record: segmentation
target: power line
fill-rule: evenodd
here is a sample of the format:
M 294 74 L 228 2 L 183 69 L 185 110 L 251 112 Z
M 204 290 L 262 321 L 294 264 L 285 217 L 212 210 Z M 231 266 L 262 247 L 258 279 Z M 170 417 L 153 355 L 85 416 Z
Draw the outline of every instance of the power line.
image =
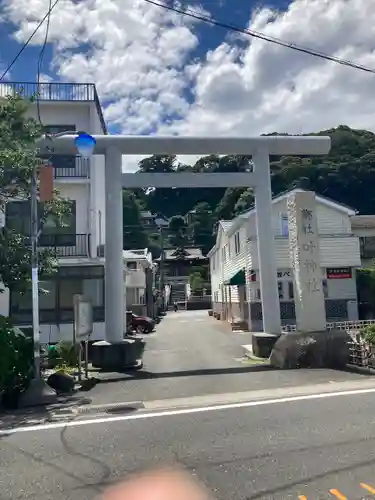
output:
M 333 62 L 342 65 L 370 73 L 375 74 L 375 69 L 355 63 L 351 61 L 339 58 L 326 53 L 321 52 L 292 43 L 249 29 L 242 28 L 233 24 L 225 23 L 191 10 L 189 9 L 184 10 L 184 9 L 160 3 L 153 0 L 144 0 L 145 2 L 176 13 L 187 16 L 206 23 L 255 38 L 259 39 L 306 54 Z
M 39 123 L 43 128 L 43 124 L 41 119 L 40 106 L 40 81 L 44 55 L 45 50 L 48 40 L 49 31 L 51 15 L 52 5 L 52 0 L 49 0 L 49 7 L 46 18 L 47 20 L 46 26 L 45 35 L 42 47 L 40 51 L 38 59 L 37 72 L 37 93 L 36 97 L 37 113 Z
M 48 20 L 51 13 L 59 1 L 60 0 L 55 0 L 54 4 L 51 5 L 51 0 L 50 3 L 50 8 L 34 30 L 30 36 L 27 40 L 23 45 L 11 62 L 0 77 L 0 82 L 1 82 L 16 62 L 20 56 L 27 47 L 44 22 L 48 17 Z M 48 32 L 47 35 L 48 37 Z

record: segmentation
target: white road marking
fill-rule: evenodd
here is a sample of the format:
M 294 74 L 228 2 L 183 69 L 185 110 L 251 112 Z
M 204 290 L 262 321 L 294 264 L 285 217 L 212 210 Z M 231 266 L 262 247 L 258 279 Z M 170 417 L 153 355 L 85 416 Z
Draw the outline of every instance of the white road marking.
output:
M 225 410 L 246 408 L 264 406 L 269 405 L 321 399 L 344 396 L 351 396 L 375 393 L 375 388 L 361 389 L 333 392 L 305 395 L 295 396 L 273 399 L 235 403 L 221 404 L 209 406 L 159 411 L 144 413 L 139 413 L 114 417 L 105 417 L 75 421 L 61 422 L 52 423 L 12 428 L 5 430 L 0 430 L 0 436 L 8 436 L 17 433 L 31 432 L 83 426 L 97 424 L 108 424 L 114 422 L 149 419 L 156 418 L 191 414 Z

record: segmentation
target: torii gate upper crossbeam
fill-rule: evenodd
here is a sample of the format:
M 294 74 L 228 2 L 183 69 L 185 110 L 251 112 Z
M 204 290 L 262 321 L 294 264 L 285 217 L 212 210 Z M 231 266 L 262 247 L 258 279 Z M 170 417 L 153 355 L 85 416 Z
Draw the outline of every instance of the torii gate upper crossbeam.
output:
M 269 155 L 319 155 L 328 154 L 330 147 L 330 138 L 325 136 L 272 136 L 250 137 L 190 137 L 168 136 L 146 136 L 94 135 L 96 142 L 94 154 L 105 154 L 109 147 L 116 148 L 123 155 L 206 155 L 214 154 L 223 155 L 251 155 L 261 149 L 267 150 Z M 67 135 L 53 139 L 54 152 L 61 154 L 77 154 L 72 135 Z M 51 140 L 45 139 L 38 142 L 41 152 L 50 152 Z

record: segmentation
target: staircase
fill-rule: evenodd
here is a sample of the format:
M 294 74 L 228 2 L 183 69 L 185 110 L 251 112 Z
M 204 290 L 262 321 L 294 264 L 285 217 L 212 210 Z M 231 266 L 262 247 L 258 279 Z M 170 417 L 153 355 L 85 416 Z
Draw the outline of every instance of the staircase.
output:
M 186 292 L 185 285 L 180 285 L 176 284 L 171 286 L 171 303 L 178 302 L 185 302 L 187 298 L 186 297 Z

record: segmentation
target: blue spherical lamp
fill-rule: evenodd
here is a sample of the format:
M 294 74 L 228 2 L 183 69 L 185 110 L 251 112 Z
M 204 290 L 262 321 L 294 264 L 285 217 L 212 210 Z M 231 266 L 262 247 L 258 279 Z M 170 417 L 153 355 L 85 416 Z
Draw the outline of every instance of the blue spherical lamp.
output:
M 96 143 L 96 142 L 95 138 L 88 134 L 84 132 L 79 132 L 77 137 L 75 138 L 74 142 L 78 152 L 81 156 L 86 158 L 90 157 L 93 153 Z

